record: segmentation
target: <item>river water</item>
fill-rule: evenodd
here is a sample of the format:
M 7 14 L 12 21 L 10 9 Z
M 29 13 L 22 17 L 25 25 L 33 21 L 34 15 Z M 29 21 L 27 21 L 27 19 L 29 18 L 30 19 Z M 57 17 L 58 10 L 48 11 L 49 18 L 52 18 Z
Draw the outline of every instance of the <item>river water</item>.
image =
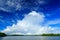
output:
M 60 40 L 60 36 L 7 36 L 5 37 L 0 37 L 0 40 Z

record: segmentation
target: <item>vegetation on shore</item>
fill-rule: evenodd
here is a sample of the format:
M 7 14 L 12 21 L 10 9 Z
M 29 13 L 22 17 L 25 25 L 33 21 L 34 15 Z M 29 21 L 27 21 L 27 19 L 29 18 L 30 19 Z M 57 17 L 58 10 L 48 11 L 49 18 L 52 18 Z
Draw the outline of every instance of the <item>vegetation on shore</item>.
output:
M 43 34 L 40 36 L 60 36 L 60 34 Z
M 4 33 L 1 33 L 0 31 L 0 37 L 8 36 Z
M 23 35 L 14 34 L 12 35 L 7 35 L 10 36 L 25 36 Z
M 8 35 L 11 36 L 60 36 L 60 34 L 47 34 L 35 35 L 20 35 L 16 34 L 18 35 Z
M 1 33 L 0 31 L 0 37 L 9 36 L 60 36 L 60 34 L 48 34 L 36 35 L 20 35 L 16 34 L 10 35 L 6 35 L 5 33 Z

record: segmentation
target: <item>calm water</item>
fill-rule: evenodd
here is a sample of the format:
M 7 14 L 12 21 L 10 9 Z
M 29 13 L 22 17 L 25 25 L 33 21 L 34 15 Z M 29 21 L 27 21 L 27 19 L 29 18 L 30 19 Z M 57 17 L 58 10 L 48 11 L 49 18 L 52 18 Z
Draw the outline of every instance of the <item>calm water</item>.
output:
M 60 40 L 60 36 L 8 36 L 6 37 L 0 37 L 0 40 Z

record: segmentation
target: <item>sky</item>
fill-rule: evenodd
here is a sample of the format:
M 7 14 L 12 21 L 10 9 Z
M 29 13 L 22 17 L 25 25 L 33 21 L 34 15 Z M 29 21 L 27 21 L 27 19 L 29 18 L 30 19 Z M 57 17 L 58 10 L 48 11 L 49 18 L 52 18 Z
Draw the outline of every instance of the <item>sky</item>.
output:
M 8 34 L 20 34 L 29 35 L 42 34 L 47 33 L 45 34 L 52 33 L 56 34 L 60 33 L 60 0 L 0 0 L 0 32 L 2 32 Z

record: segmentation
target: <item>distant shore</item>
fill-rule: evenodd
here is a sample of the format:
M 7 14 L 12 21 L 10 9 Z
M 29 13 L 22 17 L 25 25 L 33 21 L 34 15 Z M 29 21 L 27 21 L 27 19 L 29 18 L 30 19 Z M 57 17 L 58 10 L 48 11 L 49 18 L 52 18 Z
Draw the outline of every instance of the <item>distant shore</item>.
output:
M 43 34 L 40 36 L 60 36 L 60 34 Z
M 4 37 L 7 36 L 5 33 L 0 32 L 0 37 Z
M 35 35 L 17 35 L 19 34 L 8 35 L 4 33 L 0 33 L 0 37 L 11 36 L 60 36 L 60 34 L 47 34 Z

